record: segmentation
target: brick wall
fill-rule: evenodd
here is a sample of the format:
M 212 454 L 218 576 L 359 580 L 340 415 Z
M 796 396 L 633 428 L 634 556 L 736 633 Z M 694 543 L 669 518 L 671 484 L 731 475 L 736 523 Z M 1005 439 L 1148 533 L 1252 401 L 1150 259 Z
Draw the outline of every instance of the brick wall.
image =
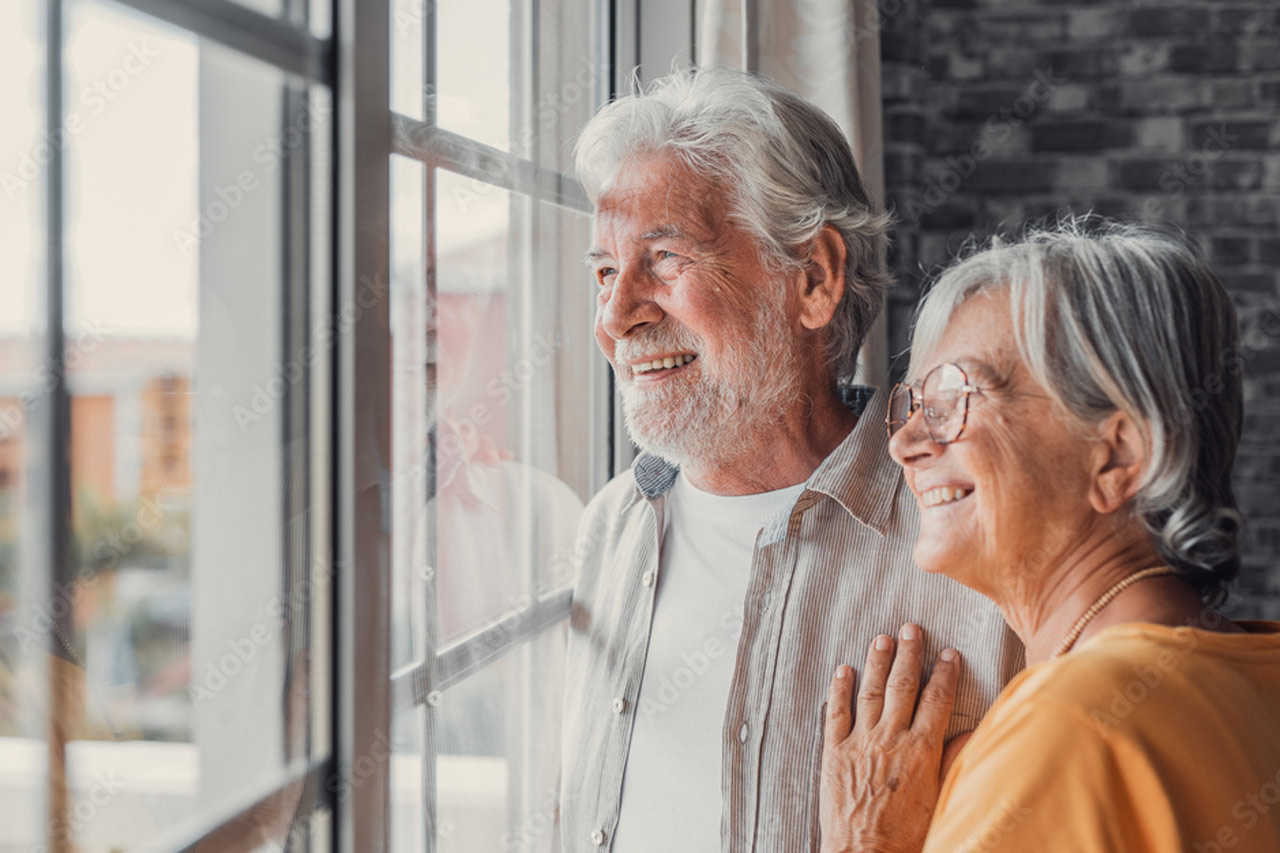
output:
M 1015 0 L 880 0 L 887 197 L 899 220 L 891 261 L 900 281 L 889 306 L 890 341 L 895 354 L 906 347 L 911 312 L 924 284 L 971 236 L 984 236 L 1063 209 L 1177 224 L 1201 244 L 1235 299 L 1243 331 L 1247 419 L 1236 470 L 1239 500 L 1247 519 L 1245 566 L 1233 613 L 1280 618 L 1280 5 L 1273 0 L 1249 2 L 1030 2 Z

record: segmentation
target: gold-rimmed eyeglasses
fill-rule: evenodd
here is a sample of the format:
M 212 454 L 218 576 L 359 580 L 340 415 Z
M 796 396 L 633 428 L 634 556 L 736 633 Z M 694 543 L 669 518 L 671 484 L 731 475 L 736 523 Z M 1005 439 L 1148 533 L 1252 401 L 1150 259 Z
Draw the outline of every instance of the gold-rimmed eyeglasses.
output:
M 981 390 L 971 384 L 965 371 L 956 363 L 944 363 L 931 370 L 919 383 L 911 384 L 898 383 L 892 388 L 886 420 L 887 433 L 891 438 L 918 411 L 922 412 L 927 431 L 932 440 L 940 444 L 946 444 L 959 440 L 966 425 L 969 406 L 969 397 Z

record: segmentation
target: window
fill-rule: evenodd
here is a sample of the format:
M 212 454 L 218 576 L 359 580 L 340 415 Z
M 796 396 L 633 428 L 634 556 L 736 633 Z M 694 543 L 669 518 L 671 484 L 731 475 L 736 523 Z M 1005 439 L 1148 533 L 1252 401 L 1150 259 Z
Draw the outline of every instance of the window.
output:
M 579 260 L 590 239 L 589 203 L 571 175 L 572 138 L 639 59 L 687 51 L 692 3 L 664 0 L 647 19 L 635 0 L 17 0 L 0 5 L 0 300 L 0 764 L 0 850 L 535 850 L 554 836 L 560 680 L 576 524 L 583 503 L 628 461 L 606 368 L 592 341 L 593 290 Z M 661 47 L 654 24 L 671 14 L 683 44 Z
M 430 4 L 393 0 L 391 103 L 394 138 L 390 170 L 393 400 L 393 707 L 392 829 L 395 849 L 526 850 L 549 848 L 553 829 L 559 752 L 560 676 L 576 526 L 584 502 L 609 477 L 609 385 L 592 337 L 593 296 L 579 260 L 590 239 L 589 203 L 571 175 L 572 140 L 606 96 L 607 4 L 593 0 L 559 0 L 530 4 L 493 1 Z
M 300 849 L 322 840 L 328 801 L 317 794 L 331 767 L 329 679 L 330 495 L 315 484 L 330 455 L 321 423 L 328 419 L 327 359 L 306 358 L 331 295 L 329 157 L 332 95 L 326 48 L 305 30 L 305 8 L 291 2 L 294 24 L 228 4 L 97 0 L 17 0 L 0 10 L 0 55 L 7 82 L 0 100 L 6 119 L 0 138 L 0 426 L 5 436 L 0 512 L 0 850 L 137 849 L 249 849 L 266 840 Z

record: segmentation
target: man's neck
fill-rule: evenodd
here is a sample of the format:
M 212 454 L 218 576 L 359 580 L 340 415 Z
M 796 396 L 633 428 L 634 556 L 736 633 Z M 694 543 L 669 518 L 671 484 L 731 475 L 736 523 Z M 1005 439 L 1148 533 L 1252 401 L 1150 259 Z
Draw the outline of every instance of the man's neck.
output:
M 834 393 L 825 394 L 810 407 L 807 399 L 798 404 L 781 419 L 747 435 L 732 459 L 684 462 L 682 469 L 692 484 L 704 491 L 721 495 L 745 495 L 774 491 L 804 482 L 850 433 L 858 419 Z

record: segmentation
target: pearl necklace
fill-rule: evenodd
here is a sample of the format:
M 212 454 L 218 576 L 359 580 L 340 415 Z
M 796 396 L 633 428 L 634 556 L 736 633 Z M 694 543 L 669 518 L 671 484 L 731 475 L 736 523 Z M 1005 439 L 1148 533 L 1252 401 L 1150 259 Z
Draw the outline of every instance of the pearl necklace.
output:
M 1148 578 L 1166 575 L 1176 574 L 1175 570 L 1165 566 L 1157 566 L 1145 569 L 1126 577 L 1114 585 L 1099 597 L 1085 612 L 1076 623 L 1052 656 L 1056 658 L 1064 654 L 1072 648 L 1089 622 L 1122 591 L 1138 581 Z

